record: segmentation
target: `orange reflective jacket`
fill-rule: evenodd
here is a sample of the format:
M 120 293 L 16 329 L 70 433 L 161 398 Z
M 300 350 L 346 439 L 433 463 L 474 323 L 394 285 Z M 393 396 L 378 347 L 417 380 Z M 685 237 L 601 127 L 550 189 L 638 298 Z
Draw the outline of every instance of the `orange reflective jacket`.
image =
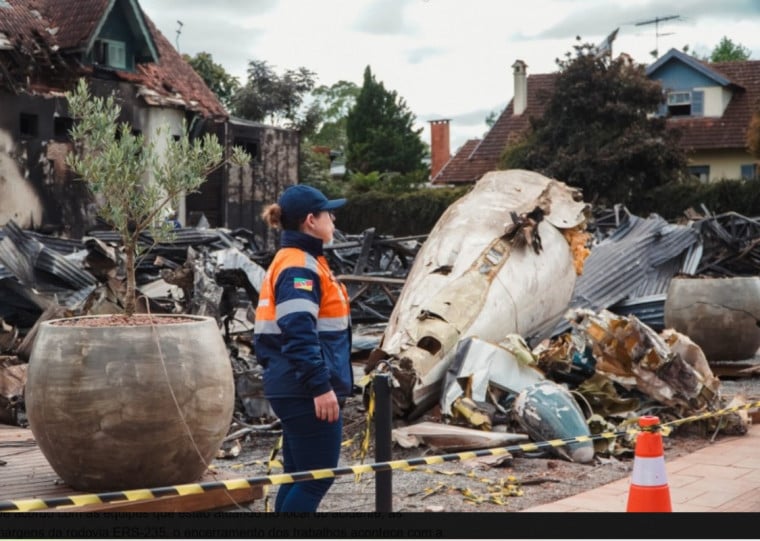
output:
M 304 397 L 316 397 L 332 389 L 340 397 L 350 396 L 353 388 L 353 375 L 350 362 L 351 340 L 350 309 L 346 287 L 335 279 L 323 254 L 321 240 L 299 232 L 284 231 L 282 235 L 282 248 L 278 251 L 268 269 L 262 284 L 255 316 L 254 344 L 257 360 L 264 368 L 264 388 L 267 398 Z

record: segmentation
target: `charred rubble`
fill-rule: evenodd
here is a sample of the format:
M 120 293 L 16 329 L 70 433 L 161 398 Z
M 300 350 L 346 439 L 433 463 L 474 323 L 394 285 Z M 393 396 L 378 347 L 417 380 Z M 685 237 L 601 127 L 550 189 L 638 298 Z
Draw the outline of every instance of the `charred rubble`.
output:
M 0 423 L 25 426 L 23 398 L 26 369 L 37 323 L 55 318 L 121 312 L 124 275 L 118 233 L 108 229 L 95 229 L 80 239 L 68 239 L 23 229 L 12 220 L 0 229 Z M 139 312 L 204 315 L 215 318 L 228 346 L 236 384 L 236 420 L 244 425 L 272 423 L 274 417 L 261 393 L 261 374 L 252 349 L 253 310 L 258 300 L 259 285 L 274 252 L 260 249 L 252 232 L 246 229 L 214 229 L 202 227 L 175 229 L 171 241 L 157 243 L 147 232 L 143 234 L 137 268 Z M 336 242 L 325 250 L 335 273 L 345 280 L 352 302 L 354 322 L 377 322 L 387 318 L 411 261 L 424 236 L 393 238 L 377 235 L 370 230 L 358 235 L 336 233 Z
M 719 214 L 690 212 L 682 223 L 672 224 L 655 215 L 643 219 L 620 207 L 595 211 L 587 226 L 591 241 L 583 273 L 578 277 L 566 320 L 526 337 L 509 337 L 499 346 L 521 354 L 535 372 L 575 391 L 586 389 L 582 403 L 585 417 L 597 414 L 604 429 L 610 428 L 609 417 L 640 407 L 685 414 L 704 404 L 718 388 L 714 380 L 697 392 L 692 379 L 684 378 L 675 395 L 645 379 L 627 383 L 620 374 L 619 348 L 615 351 L 615 334 L 630 346 L 627 366 L 652 359 L 682 373 L 698 371 L 706 359 L 673 364 L 670 347 L 689 347 L 688 337 L 664 335 L 663 308 L 669 280 L 676 275 L 753 276 L 760 274 L 760 220 L 733 213 Z M 252 346 L 253 312 L 261 279 L 274 253 L 259 248 L 251 231 L 200 227 L 176 229 L 172 241 L 158 243 L 145 233 L 138 265 L 139 312 L 184 313 L 215 317 L 227 344 L 235 377 L 236 404 L 231 437 L 253 431 L 277 430 L 277 422 L 262 392 L 261 375 Z M 23 401 L 26 367 L 37 323 L 58 317 L 119 312 L 124 284 L 118 234 L 106 229 L 93 230 L 81 239 L 67 239 L 22 229 L 12 221 L 0 228 L 0 423 L 26 426 Z M 349 289 L 355 330 L 353 360 L 357 374 L 377 343 L 403 287 L 409 268 L 427 236 L 387 237 L 370 230 L 354 235 L 337 232 L 335 242 L 326 249 L 332 268 Z M 484 396 L 473 396 L 464 391 L 442 399 L 455 414 L 445 423 L 488 431 L 494 424 L 505 423 L 519 432 L 527 431 L 505 415 L 515 403 L 505 385 L 490 386 L 499 374 L 468 374 L 471 384 L 480 378 Z M 483 445 L 494 439 L 446 433 L 450 450 Z M 466 364 L 464 355 L 458 355 L 447 376 L 450 381 Z M 486 415 L 477 426 L 467 400 L 481 407 Z M 612 330 L 591 340 L 585 332 L 592 328 Z M 395 441 L 401 444 L 411 435 L 399 432 Z

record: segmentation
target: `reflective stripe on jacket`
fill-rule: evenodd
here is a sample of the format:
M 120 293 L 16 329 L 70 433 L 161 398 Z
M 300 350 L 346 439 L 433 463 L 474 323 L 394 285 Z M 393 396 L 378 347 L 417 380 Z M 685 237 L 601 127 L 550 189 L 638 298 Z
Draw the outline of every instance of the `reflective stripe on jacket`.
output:
M 281 246 L 268 269 L 262 284 L 255 316 L 254 345 L 256 358 L 264 368 L 264 389 L 267 397 L 276 398 L 318 396 L 332 389 L 340 397 L 350 396 L 353 388 L 353 375 L 350 361 L 351 341 L 350 309 L 346 287 L 335 279 L 323 254 L 321 240 L 299 232 L 283 231 Z

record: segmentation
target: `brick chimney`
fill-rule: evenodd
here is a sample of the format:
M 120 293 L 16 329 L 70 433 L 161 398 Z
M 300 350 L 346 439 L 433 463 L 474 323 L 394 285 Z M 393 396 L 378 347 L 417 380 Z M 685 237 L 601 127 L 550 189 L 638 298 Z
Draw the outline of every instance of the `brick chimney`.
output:
M 449 160 L 451 156 L 450 151 L 450 144 L 449 119 L 442 119 L 430 121 L 431 127 L 431 166 L 430 179 L 434 178 L 443 167 Z
M 516 60 L 512 66 L 513 68 L 514 80 L 514 89 L 513 112 L 514 115 L 520 115 L 525 111 L 527 104 L 527 65 L 521 60 Z

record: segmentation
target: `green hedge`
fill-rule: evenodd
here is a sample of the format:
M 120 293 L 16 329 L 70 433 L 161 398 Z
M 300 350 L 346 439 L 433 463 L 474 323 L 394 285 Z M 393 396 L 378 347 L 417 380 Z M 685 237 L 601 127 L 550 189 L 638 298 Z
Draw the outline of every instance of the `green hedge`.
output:
M 348 196 L 348 203 L 338 213 L 337 229 L 349 234 L 357 234 L 374 226 L 377 235 L 402 236 L 428 234 L 444 211 L 455 201 L 469 191 L 470 186 L 456 188 L 420 189 L 407 193 L 397 194 L 374 191 Z M 640 195 L 627 206 L 631 212 L 642 217 L 655 213 L 670 221 L 684 217 L 684 211 L 691 207 L 701 214 L 703 204 L 711 213 L 718 214 L 731 211 L 750 217 L 760 216 L 760 181 L 723 180 L 707 184 L 697 182 L 668 184 Z
M 691 207 L 698 212 L 703 213 L 702 204 L 712 213 L 719 214 L 732 211 L 749 217 L 760 216 L 760 182 L 756 181 L 734 180 L 722 180 L 706 184 L 695 182 L 671 184 L 667 184 L 643 194 L 628 205 L 629 210 L 635 214 L 642 216 L 647 216 L 653 212 L 668 220 L 675 220 L 684 216 L 684 211 Z
M 374 191 L 350 196 L 347 203 L 337 214 L 336 227 L 345 233 L 356 234 L 373 227 L 377 235 L 402 236 L 428 234 L 444 211 L 456 200 L 469 191 L 470 187 L 455 188 L 423 189 L 401 194 L 393 194 Z

